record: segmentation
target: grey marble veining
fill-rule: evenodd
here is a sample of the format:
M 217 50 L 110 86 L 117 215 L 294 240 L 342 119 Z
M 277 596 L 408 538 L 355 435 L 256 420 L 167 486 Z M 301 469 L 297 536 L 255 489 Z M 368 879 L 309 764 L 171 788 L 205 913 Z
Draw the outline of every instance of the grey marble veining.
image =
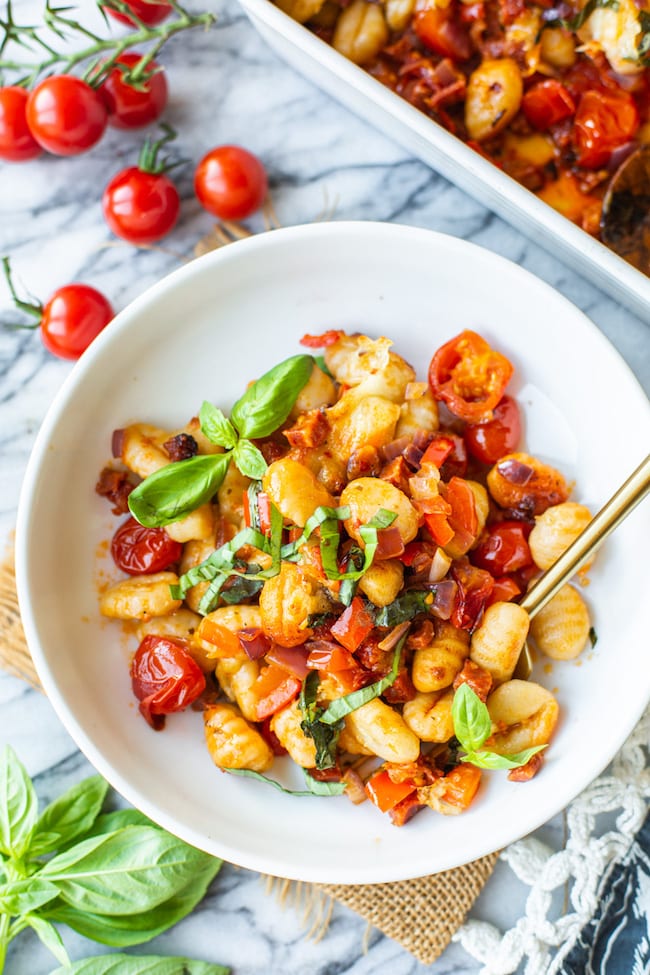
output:
M 648 327 L 554 258 L 295 74 L 264 45 L 233 0 L 214 4 L 219 20 L 214 30 L 175 38 L 161 57 L 168 71 L 172 99 L 166 116 L 180 134 L 172 153 L 196 162 L 207 148 L 226 142 L 243 144 L 261 156 L 267 166 L 276 211 L 282 224 L 298 224 L 320 218 L 390 220 L 440 230 L 476 242 L 512 259 L 553 285 L 587 313 L 616 346 L 646 388 L 650 389 L 650 345 Z M 43 299 L 60 284 L 80 279 L 105 291 L 118 310 L 191 255 L 194 242 L 211 228 L 211 220 L 192 196 L 192 164 L 175 171 L 183 202 L 180 224 L 158 249 L 138 250 L 114 240 L 103 223 L 99 201 L 104 184 L 120 168 L 135 161 L 142 134 L 108 132 L 101 144 L 85 157 L 68 159 L 43 158 L 24 166 L 0 165 L 0 253 L 10 253 L 17 276 Z M 307 939 L 297 911 L 282 908 L 253 873 L 229 866 L 221 873 L 205 901 L 190 918 L 149 945 L 132 951 L 189 955 L 233 965 L 236 975 L 424 975 L 475 975 L 480 967 L 454 945 L 429 969 L 419 964 L 405 951 L 373 930 L 366 939 L 366 923 L 345 908 L 336 907 L 327 935 L 317 944 Z M 37 333 L 0 329 L 0 539 L 10 540 L 23 470 L 38 426 L 71 365 L 51 357 L 42 347 Z M 0 679 L 0 744 L 11 743 L 34 776 L 44 802 L 92 771 L 42 695 L 4 675 Z M 500 864 L 471 914 L 506 927 L 514 923 L 523 908 L 526 889 Z M 8 975 L 46 975 L 55 965 L 33 935 L 26 933 L 16 942 L 7 962 Z M 66 931 L 65 940 L 74 958 L 103 950 Z M 539 831 L 540 838 L 556 848 L 563 841 L 560 817 Z M 36 19 L 40 5 L 33 0 L 14 3 L 18 20 Z M 0 283 L 0 311 L 9 307 L 7 289 Z M 263 228 L 261 216 L 248 221 L 254 232 Z

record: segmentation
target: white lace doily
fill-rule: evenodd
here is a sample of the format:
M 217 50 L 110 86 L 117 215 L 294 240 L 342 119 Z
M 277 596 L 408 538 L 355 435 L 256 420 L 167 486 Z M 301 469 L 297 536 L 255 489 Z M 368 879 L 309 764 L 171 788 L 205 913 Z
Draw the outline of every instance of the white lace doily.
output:
M 650 706 L 606 773 L 591 784 L 566 810 L 567 840 L 564 848 L 557 852 L 532 836 L 509 846 L 500 856 L 520 881 L 531 888 L 526 901 L 525 915 L 505 934 L 491 924 L 476 920 L 468 920 L 453 937 L 468 953 L 483 964 L 480 975 L 511 975 L 523 964 L 525 975 L 551 975 L 558 972 L 563 960 L 575 944 L 581 930 L 596 911 L 600 882 L 612 863 L 626 854 L 646 816 L 650 797 L 650 769 L 648 765 L 648 753 L 650 749 Z M 569 912 L 552 920 L 554 893 L 568 885 Z M 603 814 L 615 815 L 615 828 L 598 835 L 596 818 Z

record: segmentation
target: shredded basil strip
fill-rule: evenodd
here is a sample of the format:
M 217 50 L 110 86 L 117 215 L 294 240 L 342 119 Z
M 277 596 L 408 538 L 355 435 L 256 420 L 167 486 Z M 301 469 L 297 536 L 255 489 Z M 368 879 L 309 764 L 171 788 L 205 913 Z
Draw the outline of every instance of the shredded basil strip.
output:
M 279 791 L 285 794 L 301 797 L 310 797 L 316 795 L 337 795 L 341 794 L 345 791 L 345 787 L 344 783 L 325 783 L 317 782 L 309 776 L 310 781 L 308 781 L 309 791 L 291 790 L 284 787 L 277 781 L 260 773 L 246 769 L 231 769 L 222 769 L 230 774 L 252 778 L 270 785 Z M 306 781 L 308 772 L 304 769 Z M 329 787 L 325 790 L 317 787 Z M 315 788 L 312 788 L 312 783 L 314 783 Z
M 637 47 L 640 63 L 646 66 L 650 66 L 650 12 L 643 10 L 639 10 L 639 21 L 641 29 L 641 33 L 638 42 Z
M 574 17 L 569 19 L 556 18 L 547 20 L 543 27 L 545 28 L 561 26 L 572 31 L 576 31 L 580 29 L 589 18 L 594 11 L 599 8 L 608 8 L 615 11 L 619 9 L 620 4 L 619 0 L 587 0 L 587 2 L 580 12 Z
M 433 602 L 435 591 L 435 585 L 429 590 L 409 590 L 402 595 L 397 597 L 392 603 L 375 611 L 375 622 L 378 626 L 392 627 L 402 622 L 410 620 L 420 613 L 428 613 Z
M 314 741 L 316 756 L 316 768 L 320 770 L 333 767 L 335 763 L 335 754 L 339 735 L 343 725 L 342 721 L 331 724 L 323 724 L 320 719 L 325 710 L 317 705 L 317 693 L 320 680 L 318 672 L 314 670 L 304 679 L 299 698 L 299 707 L 303 716 L 301 727 L 304 733 Z
M 363 563 L 360 569 L 350 570 L 343 572 L 335 571 L 327 575 L 330 579 L 357 581 L 366 573 L 372 564 L 379 543 L 378 531 L 388 527 L 397 519 L 397 514 L 386 509 L 380 508 L 367 524 L 359 526 L 359 532 L 364 542 Z
M 282 547 L 281 553 L 282 559 L 287 559 L 297 554 L 299 550 L 311 536 L 316 529 L 329 520 L 344 521 L 352 515 L 349 506 L 343 506 L 336 508 L 332 508 L 319 505 L 307 521 L 299 538 Z
M 269 540 L 264 534 L 253 528 L 247 527 L 238 532 L 233 539 L 226 543 L 216 550 L 201 563 L 193 567 L 181 576 L 178 585 L 171 586 L 172 597 L 181 600 L 192 587 L 202 581 L 213 581 L 221 572 L 227 576 L 233 573 L 235 561 L 236 552 L 245 545 L 251 545 L 266 553 L 269 549 Z
M 401 652 L 407 636 L 407 631 L 396 645 L 391 671 L 382 679 L 366 687 L 361 688 L 331 702 L 319 719 L 323 723 L 333 725 L 349 714 L 380 695 L 395 682 L 399 669 L 401 657 Z
M 308 769 L 303 769 L 304 778 L 311 794 L 318 796 L 333 796 L 345 794 L 346 788 L 345 783 L 338 781 L 332 781 L 328 782 L 315 779 L 310 775 Z

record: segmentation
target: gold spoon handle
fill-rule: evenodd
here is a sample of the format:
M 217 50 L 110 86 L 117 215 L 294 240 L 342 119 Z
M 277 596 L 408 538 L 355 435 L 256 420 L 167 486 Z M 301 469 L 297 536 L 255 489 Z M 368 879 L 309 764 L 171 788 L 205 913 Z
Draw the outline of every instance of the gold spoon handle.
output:
M 648 455 L 635 471 L 615 493 L 573 543 L 556 561 L 532 586 L 520 604 L 532 618 L 550 600 L 567 580 L 584 565 L 595 551 L 609 535 L 643 499 L 650 490 L 650 455 Z

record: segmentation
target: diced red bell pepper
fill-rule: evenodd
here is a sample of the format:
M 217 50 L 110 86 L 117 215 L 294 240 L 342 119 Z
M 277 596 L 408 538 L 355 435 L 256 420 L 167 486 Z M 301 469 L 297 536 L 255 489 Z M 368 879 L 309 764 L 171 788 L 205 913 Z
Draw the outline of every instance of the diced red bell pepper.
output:
M 336 329 L 330 329 L 319 335 L 304 334 L 300 340 L 300 344 L 309 348 L 321 348 L 331 346 L 341 339 L 345 334 L 344 330 Z
M 449 438 L 443 437 L 436 437 L 430 443 L 424 453 L 421 460 L 421 464 L 432 463 L 439 469 L 453 450 L 454 444 Z
M 307 668 L 328 672 L 336 672 L 353 669 L 358 665 L 351 653 L 336 642 L 323 640 L 321 641 L 310 641 L 305 645 L 309 650 L 309 655 L 307 659 Z
M 415 791 L 416 787 L 412 780 L 397 783 L 393 782 L 386 771 L 379 770 L 367 782 L 365 788 L 367 795 L 376 806 L 383 812 L 387 812 L 392 809 L 405 798 Z
M 441 801 L 452 807 L 457 808 L 459 812 L 466 810 L 470 805 L 476 794 L 481 780 L 481 770 L 475 766 L 463 763 L 446 774 L 444 778 L 444 790 L 441 796 Z
M 252 687 L 253 694 L 257 699 L 255 711 L 256 721 L 263 721 L 291 702 L 300 692 L 302 682 L 282 668 L 274 664 L 270 664 L 262 670 Z
M 374 620 L 365 607 L 361 597 L 355 596 L 351 603 L 331 628 L 331 635 L 341 644 L 352 653 L 360 646 L 363 641 L 372 631 L 374 627 Z
M 208 616 L 202 619 L 197 630 L 196 635 L 198 639 L 208 642 L 214 646 L 214 656 L 218 658 L 239 657 L 242 649 L 237 635 L 233 633 L 223 626 L 215 622 Z
M 451 541 L 455 534 L 454 530 L 449 523 L 449 518 L 452 508 L 442 496 L 438 496 L 427 501 L 427 507 L 430 509 L 424 515 L 424 522 L 434 541 L 439 545 L 443 547 Z

